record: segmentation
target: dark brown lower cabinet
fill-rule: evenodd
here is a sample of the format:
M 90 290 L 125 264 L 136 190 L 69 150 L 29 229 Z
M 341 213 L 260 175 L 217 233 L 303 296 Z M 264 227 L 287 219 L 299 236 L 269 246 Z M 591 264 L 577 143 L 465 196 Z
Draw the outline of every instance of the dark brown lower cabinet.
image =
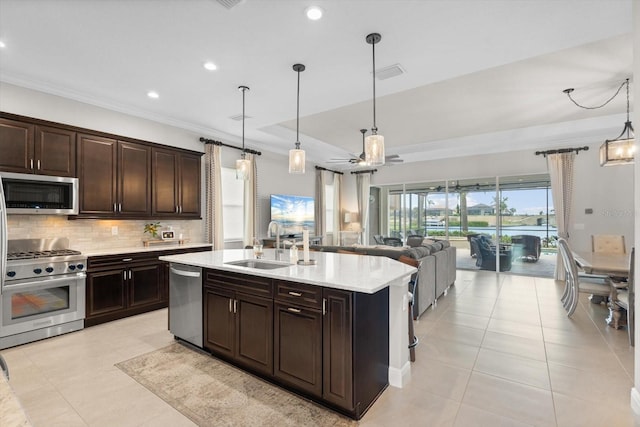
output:
M 301 390 L 319 397 L 322 397 L 322 311 L 297 305 L 285 304 L 276 302 L 274 306 L 275 310 L 274 323 L 274 376 L 279 379 Z
M 364 294 L 304 284 L 207 269 L 204 290 L 204 326 L 205 346 L 211 353 L 258 373 L 263 377 L 359 420 L 388 385 L 389 345 L 389 297 L 388 288 L 373 294 Z M 247 289 L 255 289 L 256 295 L 249 294 Z
M 273 371 L 273 300 L 267 298 L 231 291 L 223 287 L 204 285 L 204 316 L 203 320 L 205 325 L 204 344 L 205 348 L 219 356 L 242 365 L 256 372 L 271 375 Z
M 85 323 L 86 327 L 166 307 L 168 303 L 168 263 L 158 260 L 159 256 L 163 255 L 210 250 L 210 246 L 209 247 L 191 248 L 90 257 L 87 262 Z

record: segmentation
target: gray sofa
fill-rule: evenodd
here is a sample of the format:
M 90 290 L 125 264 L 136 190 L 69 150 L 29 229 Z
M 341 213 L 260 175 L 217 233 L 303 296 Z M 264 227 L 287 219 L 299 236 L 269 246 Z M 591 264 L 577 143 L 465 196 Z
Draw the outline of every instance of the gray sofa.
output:
M 420 265 L 417 285 L 414 297 L 414 318 L 418 318 L 429 306 L 435 306 L 439 297 L 446 293 L 447 289 L 456 282 L 456 248 L 451 246 L 448 241 L 438 241 L 424 244 L 416 247 L 393 247 L 380 245 L 376 246 L 333 246 L 311 245 L 309 249 L 318 251 L 331 252 L 345 251 L 363 255 L 376 256 L 385 256 L 397 260 L 403 255 L 419 261 Z

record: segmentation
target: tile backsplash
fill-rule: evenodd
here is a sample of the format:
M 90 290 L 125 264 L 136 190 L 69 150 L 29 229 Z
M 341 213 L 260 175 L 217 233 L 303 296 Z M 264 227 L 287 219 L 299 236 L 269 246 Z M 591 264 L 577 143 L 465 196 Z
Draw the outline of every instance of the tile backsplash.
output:
M 8 215 L 8 239 L 26 239 L 68 237 L 71 248 L 83 252 L 117 248 L 143 247 L 142 239 L 150 239 L 149 235 L 143 232 L 146 223 L 159 221 L 139 220 L 92 220 L 88 219 L 68 220 L 66 216 L 44 215 L 14 215 Z M 177 238 L 182 234 L 183 239 L 193 243 L 205 242 L 204 220 L 160 220 L 160 228 L 171 226 Z

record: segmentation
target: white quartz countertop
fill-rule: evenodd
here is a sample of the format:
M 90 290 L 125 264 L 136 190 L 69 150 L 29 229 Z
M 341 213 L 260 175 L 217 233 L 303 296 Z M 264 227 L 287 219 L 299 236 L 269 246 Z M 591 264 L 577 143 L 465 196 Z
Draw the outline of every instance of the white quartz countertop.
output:
M 151 245 L 147 247 L 143 246 L 139 246 L 125 247 L 91 250 L 84 251 L 83 254 L 89 257 L 94 256 L 99 256 L 123 254 L 128 253 L 151 252 L 193 248 L 212 247 L 212 243 L 187 243 L 181 244 L 170 242 L 170 243 L 158 245 Z
M 289 264 L 281 268 L 273 269 L 260 269 L 227 264 L 230 262 L 255 258 L 251 249 L 235 249 L 229 250 L 213 251 L 163 256 L 158 259 L 168 262 L 271 278 L 298 282 L 345 290 L 372 294 L 391 285 L 407 285 L 410 275 L 417 271 L 415 268 L 386 257 L 322 252 L 310 252 L 310 258 L 316 260 L 317 265 L 295 265 L 289 263 L 289 251 L 285 251 L 281 256 L 281 262 Z M 263 260 L 275 263 L 275 249 L 265 249 Z M 302 257 L 302 251 L 298 254 Z

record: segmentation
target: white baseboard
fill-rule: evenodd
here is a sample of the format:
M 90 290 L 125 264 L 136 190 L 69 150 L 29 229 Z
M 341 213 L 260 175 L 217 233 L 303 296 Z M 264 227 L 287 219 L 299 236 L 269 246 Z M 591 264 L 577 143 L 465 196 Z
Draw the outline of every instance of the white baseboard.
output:
M 407 384 L 410 379 L 411 375 L 411 362 L 407 361 L 401 369 L 389 367 L 388 379 L 391 386 L 398 388 L 403 388 Z
M 640 420 L 640 393 L 637 388 L 633 387 L 631 390 L 630 397 L 631 408 L 634 414 L 634 417 L 636 421 L 636 426 L 638 422 L 637 420 Z

